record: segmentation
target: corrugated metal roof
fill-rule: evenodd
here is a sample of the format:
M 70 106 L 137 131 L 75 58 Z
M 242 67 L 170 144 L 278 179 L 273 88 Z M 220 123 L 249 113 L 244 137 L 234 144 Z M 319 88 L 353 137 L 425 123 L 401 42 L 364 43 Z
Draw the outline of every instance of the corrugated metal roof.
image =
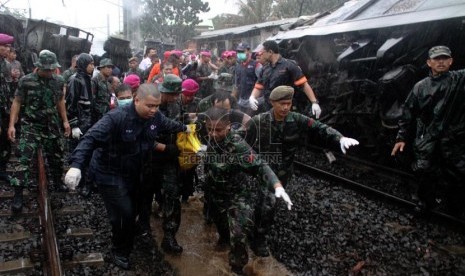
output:
M 359 1 L 354 0 L 346 2 L 344 6 L 310 26 L 304 26 L 288 31 L 279 33 L 270 39 L 276 40 L 291 39 L 306 36 L 319 35 L 323 35 L 361 30 L 365 30 L 390 27 L 441 20 L 463 17 L 465 16 L 465 0 L 381 0 L 363 0 Z
M 204 39 L 221 36 L 228 35 L 232 35 L 241 34 L 252 30 L 259 29 L 276 26 L 280 26 L 286 24 L 291 24 L 297 21 L 298 18 L 290 18 L 286 19 L 253 24 L 237 27 L 217 30 L 211 31 L 202 32 L 201 35 L 194 37 L 194 39 Z

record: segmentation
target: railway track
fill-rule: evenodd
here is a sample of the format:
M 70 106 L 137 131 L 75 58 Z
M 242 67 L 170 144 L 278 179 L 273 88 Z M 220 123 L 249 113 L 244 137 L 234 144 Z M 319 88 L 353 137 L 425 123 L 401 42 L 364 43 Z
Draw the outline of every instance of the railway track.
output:
M 1 182 L 2 191 L 0 195 L 2 201 L 0 213 L 0 246 L 3 252 L 0 262 L 0 274 L 8 274 L 27 273 L 31 275 L 65 275 L 66 270 L 78 265 L 100 265 L 104 263 L 102 254 L 98 252 L 83 253 L 75 254 L 83 249 L 73 247 L 73 239 L 87 239 L 89 243 L 94 233 L 90 228 L 83 228 L 73 225 L 72 222 L 79 221 L 78 217 L 85 212 L 81 205 L 75 193 L 60 193 L 50 189 L 45 170 L 44 159 L 39 149 L 38 158 L 38 183 L 36 192 L 26 191 L 24 195 L 24 205 L 23 212 L 19 214 L 12 214 L 9 207 L 14 193 L 8 190 L 8 183 Z M 13 164 L 18 161 L 12 160 Z
M 337 160 L 344 162 L 338 162 L 338 168 L 330 171 L 327 168 L 331 165 L 326 164 L 326 167 L 319 165 L 314 165 L 302 160 L 294 161 L 295 166 L 303 172 L 331 181 L 331 183 L 338 183 L 348 188 L 386 201 L 403 207 L 414 212 L 416 205 L 415 198 L 406 187 L 415 178 L 411 174 L 398 170 L 356 158 L 333 153 L 313 146 L 310 150 L 321 157 L 326 156 L 331 163 Z M 422 215 L 440 223 L 444 222 L 462 231 L 465 229 L 465 220 L 460 217 L 456 217 L 441 211 L 441 208 L 436 208 Z

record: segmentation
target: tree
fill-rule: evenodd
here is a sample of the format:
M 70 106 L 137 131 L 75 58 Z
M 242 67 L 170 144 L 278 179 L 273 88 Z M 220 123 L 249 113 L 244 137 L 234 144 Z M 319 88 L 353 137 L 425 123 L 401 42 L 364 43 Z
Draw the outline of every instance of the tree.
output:
M 228 28 L 236 27 L 243 24 L 241 16 L 234 14 L 220 14 L 211 19 L 215 30 L 221 29 Z
M 272 15 L 273 10 L 272 6 L 275 1 L 273 0 L 237 0 L 237 4 L 239 7 L 239 13 L 243 18 L 243 22 L 242 20 L 243 25 L 258 23 L 265 22 L 269 20 L 273 20 Z
M 208 12 L 210 9 L 208 3 L 205 3 L 201 0 L 143 0 L 142 3 L 143 13 L 140 20 L 140 26 L 143 39 L 150 37 L 161 39 L 162 41 L 175 42 L 177 46 L 181 46 L 185 42 L 195 36 L 194 29 L 201 21 L 198 15 L 201 12 Z
M 321 12 L 330 11 L 338 7 L 348 0 L 275 0 L 276 5 L 274 7 L 273 11 L 275 15 L 280 18 L 289 18 L 298 17 L 304 15 L 310 15 Z

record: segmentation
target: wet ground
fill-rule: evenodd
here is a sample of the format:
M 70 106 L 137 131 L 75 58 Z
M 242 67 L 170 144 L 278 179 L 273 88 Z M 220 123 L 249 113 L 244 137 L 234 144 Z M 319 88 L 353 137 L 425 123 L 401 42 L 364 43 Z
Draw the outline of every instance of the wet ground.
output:
M 220 275 L 229 275 L 231 274 L 228 262 L 228 254 L 229 248 L 218 248 L 216 245 L 218 237 L 216 233 L 216 229 L 214 225 L 207 225 L 204 221 L 202 212 L 203 204 L 198 195 L 190 198 L 188 203 L 183 203 L 181 225 L 177 237 L 178 243 L 183 246 L 184 250 L 180 256 L 173 256 L 166 254 L 165 258 L 173 267 L 176 271 L 177 275 L 203 275 L 207 276 Z M 260 275 L 264 276 L 269 275 L 277 276 L 292 275 L 286 268 L 272 257 L 263 258 L 254 256 L 249 249 L 249 262 L 245 269 L 246 275 Z M 152 220 L 152 227 L 156 241 L 160 244 L 163 236 L 161 222 L 162 224 L 162 218 L 156 218 Z

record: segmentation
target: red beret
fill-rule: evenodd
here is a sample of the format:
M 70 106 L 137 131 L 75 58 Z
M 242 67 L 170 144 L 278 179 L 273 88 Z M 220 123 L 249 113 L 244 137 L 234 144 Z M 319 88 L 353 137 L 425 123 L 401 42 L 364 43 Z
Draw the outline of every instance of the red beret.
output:
M 14 37 L 6 34 L 0 33 L 0 45 L 9 45 L 13 43 L 14 41 Z
M 201 54 L 199 55 L 204 56 L 211 57 L 211 52 L 207 51 L 203 51 L 199 53 Z
M 137 89 L 140 85 L 140 79 L 138 75 L 134 74 L 130 74 L 124 78 L 123 83 L 127 84 L 133 89 Z
M 199 85 L 195 80 L 191 79 L 187 79 L 182 82 L 182 93 L 186 96 L 192 96 L 196 94 L 199 89 Z

